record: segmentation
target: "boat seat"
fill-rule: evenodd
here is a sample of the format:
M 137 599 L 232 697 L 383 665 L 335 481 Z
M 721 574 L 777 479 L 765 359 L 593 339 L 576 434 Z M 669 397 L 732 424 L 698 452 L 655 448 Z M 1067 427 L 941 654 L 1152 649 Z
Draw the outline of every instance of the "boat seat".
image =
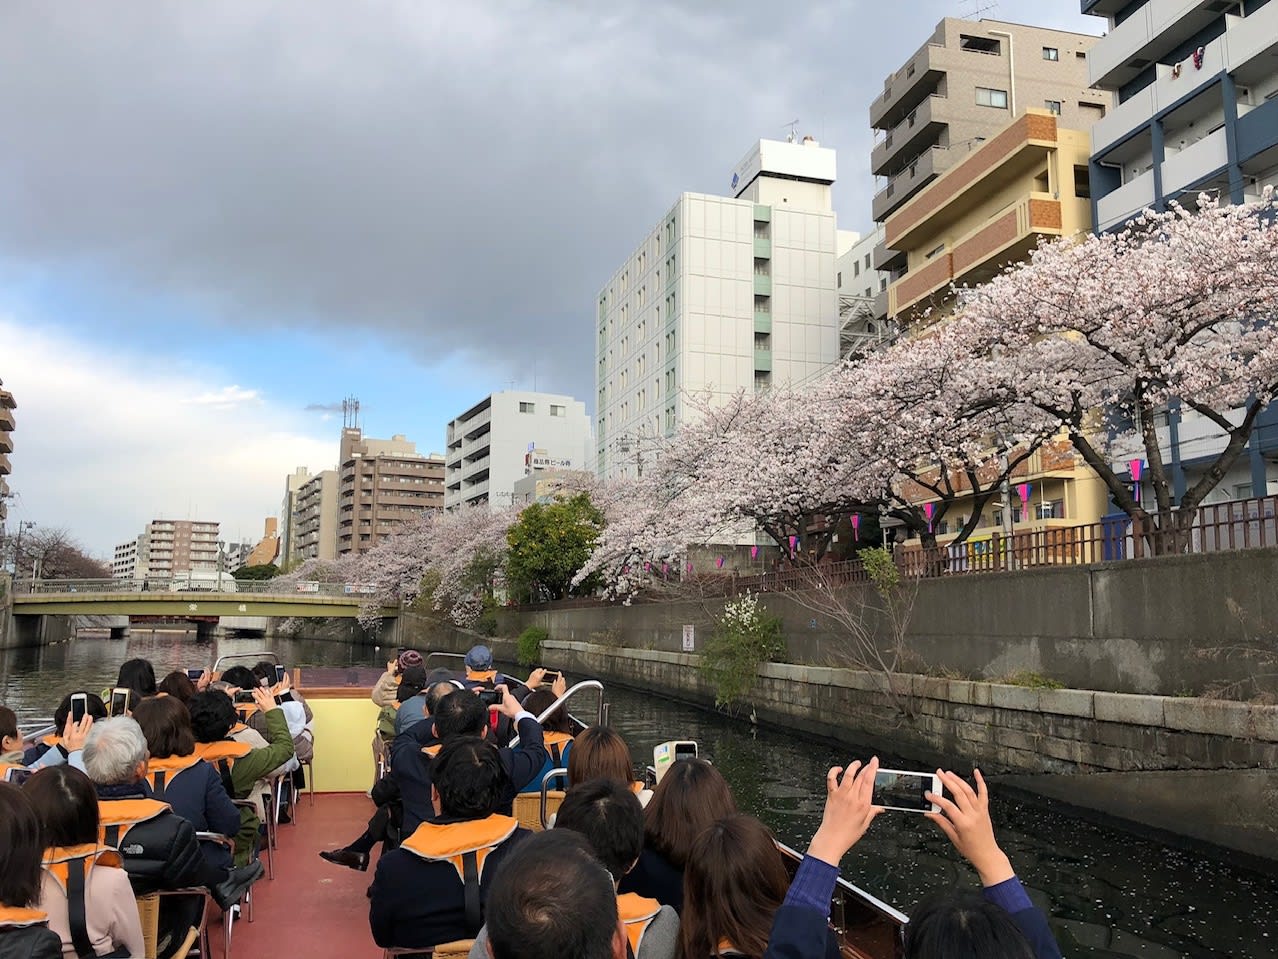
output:
M 430 956 L 434 959 L 466 959 L 475 943 L 475 939 L 463 939 L 437 945 L 433 947 L 391 948 L 384 950 L 382 959 L 389 959 L 400 956 Z
M 145 959 L 156 959 L 158 951 L 158 936 L 160 901 L 162 893 L 152 893 L 135 899 L 138 910 L 143 937 Z M 208 955 L 207 944 L 205 933 L 205 921 L 202 914 L 200 925 L 190 928 L 181 944 L 173 954 L 174 959 L 186 959 L 198 942 L 201 946 L 201 956 Z M 207 900 L 207 894 L 204 890 L 188 889 L 168 893 L 172 895 L 178 894 L 189 895 L 204 894 Z
M 522 827 L 540 833 L 544 828 L 541 817 L 541 793 L 521 793 L 516 796 L 513 805 L 514 816 Z M 551 790 L 546 793 L 546 813 L 548 818 L 556 814 L 565 797 L 565 792 L 560 790 Z

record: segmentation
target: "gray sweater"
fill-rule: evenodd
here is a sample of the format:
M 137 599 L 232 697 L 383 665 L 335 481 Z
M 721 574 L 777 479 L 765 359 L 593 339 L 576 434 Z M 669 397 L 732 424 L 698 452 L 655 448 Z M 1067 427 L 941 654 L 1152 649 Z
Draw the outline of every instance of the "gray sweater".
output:
M 662 906 L 659 912 L 651 921 L 642 938 L 636 959 L 674 959 L 679 949 L 679 916 L 670 906 Z M 468 959 L 489 959 L 487 925 L 481 929 L 469 954 Z

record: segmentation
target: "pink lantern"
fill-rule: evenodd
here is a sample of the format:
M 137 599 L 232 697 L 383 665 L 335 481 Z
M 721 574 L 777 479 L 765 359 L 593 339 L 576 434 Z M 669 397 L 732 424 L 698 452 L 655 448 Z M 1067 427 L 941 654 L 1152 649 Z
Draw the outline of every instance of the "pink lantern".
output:
M 755 545 L 751 547 L 751 555 L 752 559 L 757 558 L 759 551 L 759 546 Z
M 861 517 L 859 513 L 854 513 L 851 518 L 851 524 L 855 541 L 859 541 L 859 528 Z
M 717 568 L 722 569 L 725 561 L 723 556 L 718 556 L 716 560 L 716 564 Z
M 792 534 L 789 538 L 789 545 L 792 556 L 796 551 L 798 541 L 798 537 Z
M 935 503 L 924 503 L 923 508 L 928 524 L 928 530 L 930 534 L 933 530 L 933 517 L 935 510 Z
M 1032 485 L 1028 483 L 1021 483 L 1016 488 L 1022 503 L 1022 511 L 1024 519 L 1029 520 L 1029 504 L 1032 492 Z
M 693 571 L 693 564 L 690 560 L 687 564 L 687 571 L 690 575 Z
M 1141 481 L 1144 463 L 1139 459 L 1133 459 L 1128 463 L 1133 485 L 1133 492 L 1137 503 L 1140 503 L 1141 497 Z

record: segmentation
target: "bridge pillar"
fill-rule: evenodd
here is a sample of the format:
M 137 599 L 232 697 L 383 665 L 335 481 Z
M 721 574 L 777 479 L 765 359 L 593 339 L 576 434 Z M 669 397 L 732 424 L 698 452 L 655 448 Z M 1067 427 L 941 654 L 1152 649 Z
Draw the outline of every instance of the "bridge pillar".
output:
M 205 622 L 201 621 L 196 623 L 196 631 L 197 641 L 211 641 L 214 637 L 218 624 L 215 622 Z

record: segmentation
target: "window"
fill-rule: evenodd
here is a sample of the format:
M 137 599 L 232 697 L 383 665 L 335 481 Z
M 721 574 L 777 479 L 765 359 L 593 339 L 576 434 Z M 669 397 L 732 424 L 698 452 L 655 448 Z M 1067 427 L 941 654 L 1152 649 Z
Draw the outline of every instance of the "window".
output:
M 1081 166 L 1075 166 L 1073 171 L 1074 179 L 1074 188 L 1075 196 L 1081 199 L 1091 199 L 1089 168 Z
M 1008 96 L 1006 90 L 976 87 L 976 101 L 978 105 L 1002 109 L 1006 109 L 1008 105 Z
M 871 253 L 866 253 L 864 259 L 864 265 L 865 269 L 869 269 L 871 265 Z
M 960 35 L 960 50 L 998 56 L 1001 50 L 1001 45 L 999 40 L 989 37 L 981 37 L 966 35 Z
M 926 259 L 931 259 L 945 251 L 945 245 L 941 244 L 926 254 Z
M 530 414 L 535 413 L 535 403 L 531 402 L 525 402 L 521 401 L 519 404 L 519 413 L 526 413 Z
M 1055 500 L 1045 503 L 1036 504 L 1035 508 L 1036 518 L 1040 519 L 1060 519 L 1064 518 L 1064 504 L 1063 500 Z
M 1049 61 L 1059 61 L 1059 49 L 1052 47 L 1042 47 L 1042 53 L 1043 59 Z
M 861 268 L 859 260 L 854 263 L 854 277 L 859 277 Z
M 1062 102 L 1054 100 L 1046 100 L 1045 103 L 1046 108 L 1054 115 L 1060 116 L 1062 112 Z
M 550 415 L 553 417 L 558 417 L 562 418 L 566 416 L 566 408 L 562 405 L 554 405 L 553 403 L 550 407 Z
M 837 272 L 837 287 L 840 288 L 842 287 L 842 272 Z

